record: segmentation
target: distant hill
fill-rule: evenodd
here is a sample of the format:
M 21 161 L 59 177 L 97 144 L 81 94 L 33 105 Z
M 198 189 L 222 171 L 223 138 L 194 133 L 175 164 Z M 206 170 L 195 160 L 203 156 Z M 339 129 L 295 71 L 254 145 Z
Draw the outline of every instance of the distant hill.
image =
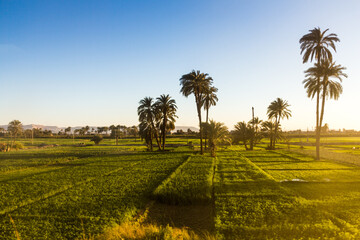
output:
M 30 129 L 34 129 L 32 128 L 36 129 L 36 128 L 38 129 L 49 130 L 53 132 L 54 133 L 56 133 L 63 129 L 65 129 L 65 128 L 54 126 L 49 126 L 33 124 L 28 124 L 30 125 L 23 125 L 23 129 L 25 130 Z M 1 128 L 7 129 L 8 125 L 0 125 L 0 129 Z
M 182 130 L 183 132 L 187 132 L 189 128 L 191 131 L 198 132 L 199 132 L 199 128 L 194 127 L 190 126 L 175 126 L 175 129 L 171 132 L 177 132 L 178 130 Z
M 35 124 L 31 124 L 27 125 L 23 125 L 23 129 L 25 130 L 30 129 L 36 129 L 49 130 L 53 132 L 53 133 L 57 133 L 66 128 L 67 127 L 50 126 Z M 71 130 L 74 131 L 75 129 L 79 129 L 83 127 L 80 126 L 76 126 L 78 127 L 72 127 Z M 0 125 L 0 128 L 4 128 L 6 130 L 8 126 L 9 125 Z M 95 128 L 96 130 L 96 127 L 90 126 L 90 130 L 91 128 Z

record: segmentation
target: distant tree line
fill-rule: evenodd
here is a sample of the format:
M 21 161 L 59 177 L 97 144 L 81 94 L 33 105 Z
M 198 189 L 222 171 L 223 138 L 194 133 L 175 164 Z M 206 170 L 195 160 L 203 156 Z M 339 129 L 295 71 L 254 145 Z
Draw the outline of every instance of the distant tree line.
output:
M 132 137 L 136 138 L 139 136 L 138 133 L 139 131 L 137 126 L 132 126 L 128 127 L 124 125 L 112 125 L 108 127 L 95 127 L 97 128 L 86 126 L 72 131 L 72 127 L 68 127 L 60 130 L 59 132 L 55 133 L 50 130 L 40 128 L 36 128 L 28 129 L 24 130 L 22 123 L 18 120 L 12 120 L 8 125 L 8 129 L 0 128 L 0 136 L 4 137 L 8 137 L 12 139 L 15 139 L 19 137 L 25 138 L 29 138 L 56 137 L 72 137 L 75 135 L 78 137 L 90 137 L 93 135 L 102 135 L 103 137 L 118 138 Z

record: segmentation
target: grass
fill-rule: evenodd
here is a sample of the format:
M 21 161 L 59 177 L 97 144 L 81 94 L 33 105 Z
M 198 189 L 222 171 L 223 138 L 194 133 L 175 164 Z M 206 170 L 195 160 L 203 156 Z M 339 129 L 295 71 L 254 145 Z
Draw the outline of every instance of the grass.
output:
M 0 154 L 0 239 L 200 239 L 205 238 L 189 229 L 136 220 L 139 209 L 143 209 L 150 200 L 154 198 L 161 202 L 183 205 L 214 204 L 216 239 L 360 239 L 360 167 L 356 165 L 358 160 L 357 151 L 344 144 L 335 144 L 322 147 L 322 154 L 325 158 L 320 161 L 313 160 L 314 146 L 307 146 L 303 149 L 291 146 L 290 151 L 285 144 L 279 144 L 280 149 L 273 151 L 264 151 L 266 143 L 259 144 L 254 151 L 245 151 L 243 146 L 229 146 L 221 148 L 216 159 L 208 156 L 195 155 L 187 145 L 188 139 L 169 138 L 171 152 L 146 152 L 144 146 L 127 139 L 122 139 L 119 146 L 107 144 L 96 146 L 78 147 L 71 144 L 72 139 L 61 139 L 57 147 L 37 148 L 27 145 L 27 149 Z M 212 177 L 215 172 L 214 186 Z
M 15 239 L 13 227 L 7 214 L 11 214 L 21 239 L 74 239 L 81 236 L 83 227 L 87 234 L 97 234 L 101 232 L 108 226 L 125 221 L 133 216 L 139 208 L 143 207 L 148 201 L 153 190 L 187 158 L 187 153 L 153 153 L 128 151 L 118 147 L 105 146 L 93 147 L 66 147 L 61 147 L 42 149 L 31 149 L 20 151 L 0 154 L 0 191 L 0 239 Z
M 219 154 L 219 162 L 216 173 L 215 198 L 215 204 L 217 215 L 215 220 L 218 238 L 234 239 L 359 239 L 359 234 L 360 204 L 358 203 L 360 187 L 358 185 L 360 173 L 357 167 L 326 161 L 314 161 L 312 157 L 290 152 L 284 151 L 259 151 L 230 153 L 226 152 Z M 302 177 L 302 181 L 291 181 Z M 230 171 L 231 175 L 223 174 Z M 289 181 L 281 181 L 288 178 Z M 331 180 L 324 180 L 325 177 Z
M 172 204 L 184 204 L 207 203 L 211 201 L 212 187 L 212 181 L 215 158 L 204 156 L 192 156 L 177 169 L 174 173 L 155 189 L 154 194 L 154 198 L 160 202 Z

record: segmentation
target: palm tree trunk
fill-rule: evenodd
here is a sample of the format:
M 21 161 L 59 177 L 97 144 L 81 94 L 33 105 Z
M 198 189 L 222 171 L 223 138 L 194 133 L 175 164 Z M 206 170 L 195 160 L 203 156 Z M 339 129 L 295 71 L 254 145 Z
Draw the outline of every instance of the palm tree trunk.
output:
M 150 151 L 153 151 L 153 143 L 152 134 L 150 131 Z
M 159 150 L 161 150 L 161 143 L 159 141 L 157 132 L 153 122 L 151 122 L 152 127 L 154 130 L 155 137 Z
M 276 116 L 275 123 L 274 135 L 272 141 L 272 145 L 271 149 L 274 150 L 275 148 L 275 143 L 277 134 L 278 124 L 278 116 Z
M 273 144 L 273 148 L 275 151 L 276 145 L 275 147 L 277 139 L 277 135 L 276 134 L 278 133 L 280 122 L 280 115 L 276 124 L 276 133 L 274 137 Z
M 166 131 L 166 113 L 164 113 L 163 126 L 163 143 L 162 141 L 163 146 L 162 148 L 164 152 L 165 150 L 165 145 Z
M 319 91 L 317 91 L 317 96 L 316 113 L 316 160 L 320 160 L 320 135 L 319 118 L 319 106 L 320 98 Z
M 203 140 L 202 135 L 202 128 L 201 113 L 201 107 L 200 102 L 197 102 L 197 107 L 199 122 L 199 126 L 200 130 L 199 131 L 200 139 L 200 143 L 201 155 L 203 155 L 203 143 L 202 138 Z
M 318 89 L 317 92 L 317 97 L 316 114 L 316 160 L 320 160 L 320 130 L 321 130 L 319 126 L 319 112 L 320 94 L 320 89 Z M 319 65 L 321 62 L 321 56 L 322 55 L 318 54 L 318 58 L 317 61 Z M 320 77 L 318 77 L 318 83 L 320 83 Z
M 207 148 L 207 133 L 205 133 L 205 152 Z M 209 108 L 207 108 L 206 111 L 206 123 L 208 123 L 208 116 Z
M 243 141 L 245 148 L 245 150 L 248 150 L 247 143 L 246 145 L 246 140 Z
M 321 133 L 321 129 L 323 120 L 324 112 L 326 97 L 325 92 L 326 94 L 326 85 L 324 86 L 323 87 L 322 100 L 322 104 L 320 116 L 320 121 L 319 125 L 320 127 L 320 131 Z

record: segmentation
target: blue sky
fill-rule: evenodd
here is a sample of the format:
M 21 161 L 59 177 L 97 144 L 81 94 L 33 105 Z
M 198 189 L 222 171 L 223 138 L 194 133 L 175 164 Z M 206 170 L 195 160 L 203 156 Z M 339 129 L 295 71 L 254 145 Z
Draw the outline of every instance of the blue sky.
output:
M 0 0 L 0 71 L 1 101 L 0 125 L 17 118 L 25 124 L 39 124 L 63 126 L 93 125 L 98 126 L 115 124 L 136 125 L 137 121 L 136 111 L 139 100 L 146 96 L 156 97 L 162 94 L 170 94 L 177 102 L 179 107 L 177 125 L 197 126 L 197 116 L 193 97 L 185 98 L 180 94 L 179 78 L 194 69 L 209 73 L 218 89 L 219 103 L 210 111 L 210 118 L 223 122 L 231 129 L 236 122 L 251 119 L 251 107 L 255 106 L 255 115 L 266 120 L 266 107 L 278 96 L 290 102 L 293 117 L 283 122 L 284 129 L 312 129 L 315 124 L 315 102 L 308 99 L 302 85 L 303 73 L 312 64 L 302 64 L 298 40 L 313 27 L 328 28 L 340 38 L 334 58 L 339 64 L 347 67 L 348 78 L 343 81 L 344 92 L 338 101 L 327 102 L 324 120 L 332 128 L 360 129 L 360 111 L 356 110 L 359 102 L 360 76 L 359 58 L 360 54 L 360 34 L 357 30 L 360 19 L 360 1 L 234 1 L 175 1 L 32 1 Z

